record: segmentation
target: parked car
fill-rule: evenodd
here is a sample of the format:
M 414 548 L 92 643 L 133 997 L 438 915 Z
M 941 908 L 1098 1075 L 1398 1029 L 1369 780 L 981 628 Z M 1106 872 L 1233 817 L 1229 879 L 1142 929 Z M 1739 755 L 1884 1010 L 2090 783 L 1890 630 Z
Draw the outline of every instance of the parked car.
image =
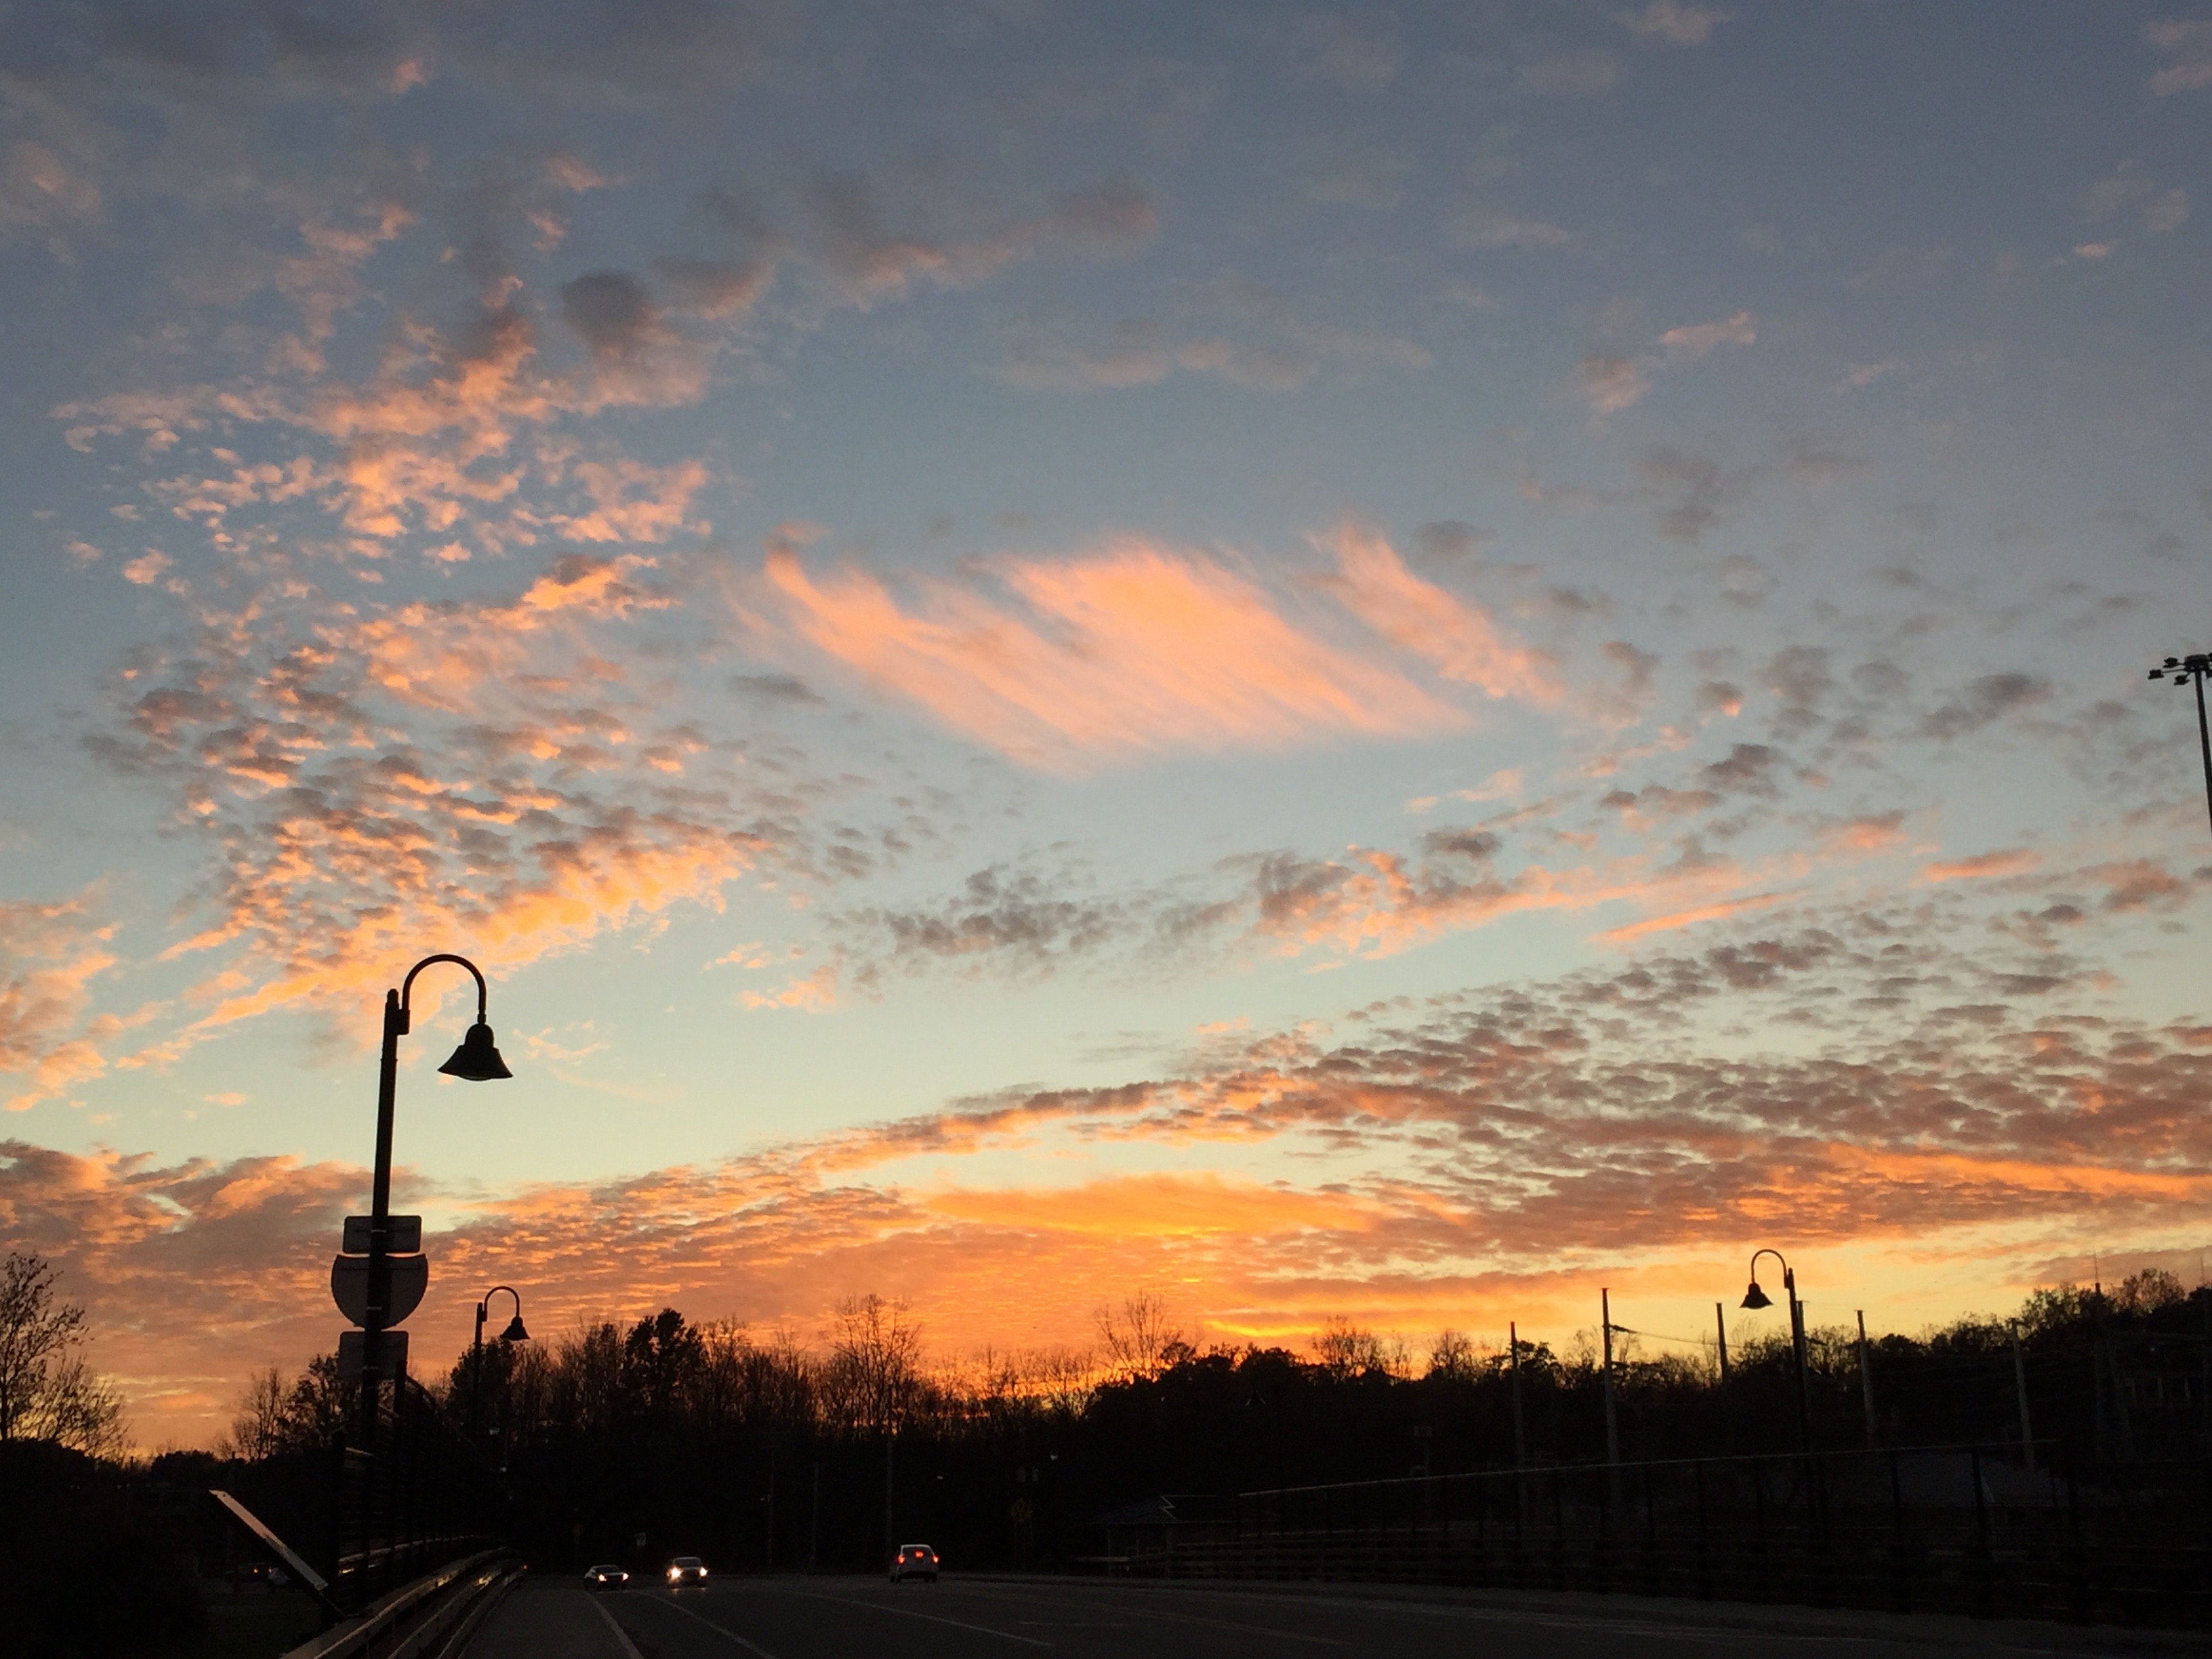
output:
M 933 1547 L 926 1544 L 908 1544 L 901 1547 L 890 1571 L 890 1582 L 896 1583 L 908 1577 L 921 1577 L 935 1583 L 939 1573 L 939 1558 Z
M 685 1555 L 674 1558 L 666 1570 L 666 1582 L 672 1588 L 703 1583 L 708 1575 L 708 1570 L 699 1557 Z
M 630 1577 L 624 1569 L 616 1564 L 599 1564 L 587 1568 L 584 1575 L 586 1588 L 596 1591 L 616 1590 L 626 1586 Z

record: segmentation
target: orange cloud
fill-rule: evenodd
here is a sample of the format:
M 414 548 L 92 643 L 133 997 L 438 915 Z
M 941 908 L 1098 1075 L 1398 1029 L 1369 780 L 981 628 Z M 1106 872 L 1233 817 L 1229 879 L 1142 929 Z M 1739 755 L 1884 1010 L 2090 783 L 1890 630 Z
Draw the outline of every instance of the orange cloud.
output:
M 1547 708 L 1557 707 L 1564 698 L 1558 664 L 1549 654 L 1522 646 L 1480 607 L 1464 602 L 1413 574 L 1387 541 L 1371 531 L 1348 525 L 1327 541 L 1338 562 L 1340 595 L 1349 609 L 1395 644 L 1434 665 L 1447 678 L 1476 686 L 1492 698 L 1514 698 Z
M 1608 943 L 1623 943 L 1656 933 L 1671 931 L 1711 921 L 1720 920 L 1773 904 L 1796 896 L 1789 892 L 1771 892 L 1720 901 L 1662 915 L 1655 916 L 1607 931 L 1601 937 Z
M 0 1073 L 27 1073 L 33 1082 L 31 1090 L 4 1100 L 6 1110 L 24 1110 L 106 1069 L 97 1041 L 118 1030 L 123 1023 L 110 1016 L 87 1022 L 91 982 L 115 965 L 117 958 L 107 945 L 114 929 L 93 924 L 82 900 L 49 902 L 20 902 L 0 903 Z
M 1931 862 L 1923 867 L 1923 878 L 1930 882 L 1995 878 L 2024 873 L 2039 866 L 2042 861 L 2040 855 L 2027 848 L 2014 848 L 1994 851 L 1956 860 Z
M 1394 672 L 1327 644 L 1291 623 L 1250 581 L 1212 559 L 1127 537 L 1087 559 L 1062 562 L 1012 560 L 998 573 L 1018 607 L 944 580 L 926 584 L 922 605 L 908 612 L 876 578 L 853 568 L 817 581 L 787 541 L 771 544 L 764 568 L 801 636 L 888 690 L 919 703 L 945 724 L 1030 765 L 1060 772 L 1148 751 L 1280 746 L 1333 735 L 1399 737 L 1455 729 L 1465 718 Z
M 1074 1188 L 976 1190 L 964 1188 L 927 1194 L 919 1201 L 927 1213 L 998 1227 L 1118 1238 L 1256 1237 L 1308 1231 L 1363 1231 L 1372 1212 L 1361 1199 L 1225 1178 L 1215 1174 L 1153 1173 L 1091 1182 Z

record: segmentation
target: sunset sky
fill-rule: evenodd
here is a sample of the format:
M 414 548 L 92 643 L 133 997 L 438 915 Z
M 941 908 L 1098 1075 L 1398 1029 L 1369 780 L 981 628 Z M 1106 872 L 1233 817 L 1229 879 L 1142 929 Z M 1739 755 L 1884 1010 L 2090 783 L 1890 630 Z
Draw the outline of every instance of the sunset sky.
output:
M 0 1240 L 55 1259 L 147 1447 L 210 1438 L 251 1368 L 330 1350 L 338 1218 L 366 1206 L 381 993 L 426 952 L 475 957 L 514 1082 L 469 1086 L 434 1076 L 471 1012 L 454 969 L 422 979 L 398 1109 L 402 1206 L 426 1215 L 432 1290 L 410 1324 L 419 1369 L 463 1347 L 477 1292 L 512 1282 L 540 1335 L 663 1306 L 816 1335 L 842 1297 L 904 1296 L 936 1354 L 1087 1341 L 1098 1304 L 1151 1288 L 1194 1338 L 1304 1343 L 1332 1316 L 1427 1343 L 1441 1328 L 1571 1341 L 1608 1285 L 1623 1325 L 1692 1339 L 1738 1297 L 1753 1248 L 1790 1255 L 1814 1319 L 1910 1331 L 2056 1280 L 2161 1262 L 2193 1284 L 2212 1233 L 2212 963 L 2195 956 L 2212 862 L 2191 701 L 2145 668 L 2211 641 L 2212 15 L 2192 5 L 1528 0 L 1377 8 L 594 0 L 304 6 L 291 0 L 21 0 L 0 22 Z

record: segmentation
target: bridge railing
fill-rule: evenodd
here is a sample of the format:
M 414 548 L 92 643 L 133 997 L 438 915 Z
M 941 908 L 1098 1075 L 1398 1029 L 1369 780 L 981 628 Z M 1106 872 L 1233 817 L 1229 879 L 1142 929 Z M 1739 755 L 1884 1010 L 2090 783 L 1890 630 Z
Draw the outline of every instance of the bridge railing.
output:
M 1125 1530 L 1106 1541 L 1112 1571 L 1151 1576 L 1352 1579 L 1596 1591 L 2120 1622 L 2190 1628 L 2212 1627 L 2212 1462 L 2072 1465 L 2060 1444 L 2025 1449 L 2018 1443 L 1539 1468 L 1260 1491 L 1225 1500 L 1218 1519 Z

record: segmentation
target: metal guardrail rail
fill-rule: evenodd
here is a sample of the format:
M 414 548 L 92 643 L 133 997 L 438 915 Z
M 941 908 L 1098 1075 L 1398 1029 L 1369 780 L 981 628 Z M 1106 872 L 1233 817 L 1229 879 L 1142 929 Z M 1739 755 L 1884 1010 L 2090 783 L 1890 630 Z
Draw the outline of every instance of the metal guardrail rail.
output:
M 1109 1528 L 1106 1551 L 1085 1563 L 1110 1573 L 1178 1577 L 1316 1578 L 1582 1590 L 2045 1618 L 2212 1629 L 2212 1463 L 2073 1465 L 2061 1455 L 2027 1461 L 2016 1443 L 1607 1465 L 1574 1465 L 1282 1489 L 1224 1498 L 1204 1520 Z
M 493 1549 L 454 1562 L 389 1593 L 362 1614 L 345 1621 L 291 1650 L 283 1659 L 455 1659 L 481 1622 L 527 1571 L 521 1560 L 506 1549 Z

